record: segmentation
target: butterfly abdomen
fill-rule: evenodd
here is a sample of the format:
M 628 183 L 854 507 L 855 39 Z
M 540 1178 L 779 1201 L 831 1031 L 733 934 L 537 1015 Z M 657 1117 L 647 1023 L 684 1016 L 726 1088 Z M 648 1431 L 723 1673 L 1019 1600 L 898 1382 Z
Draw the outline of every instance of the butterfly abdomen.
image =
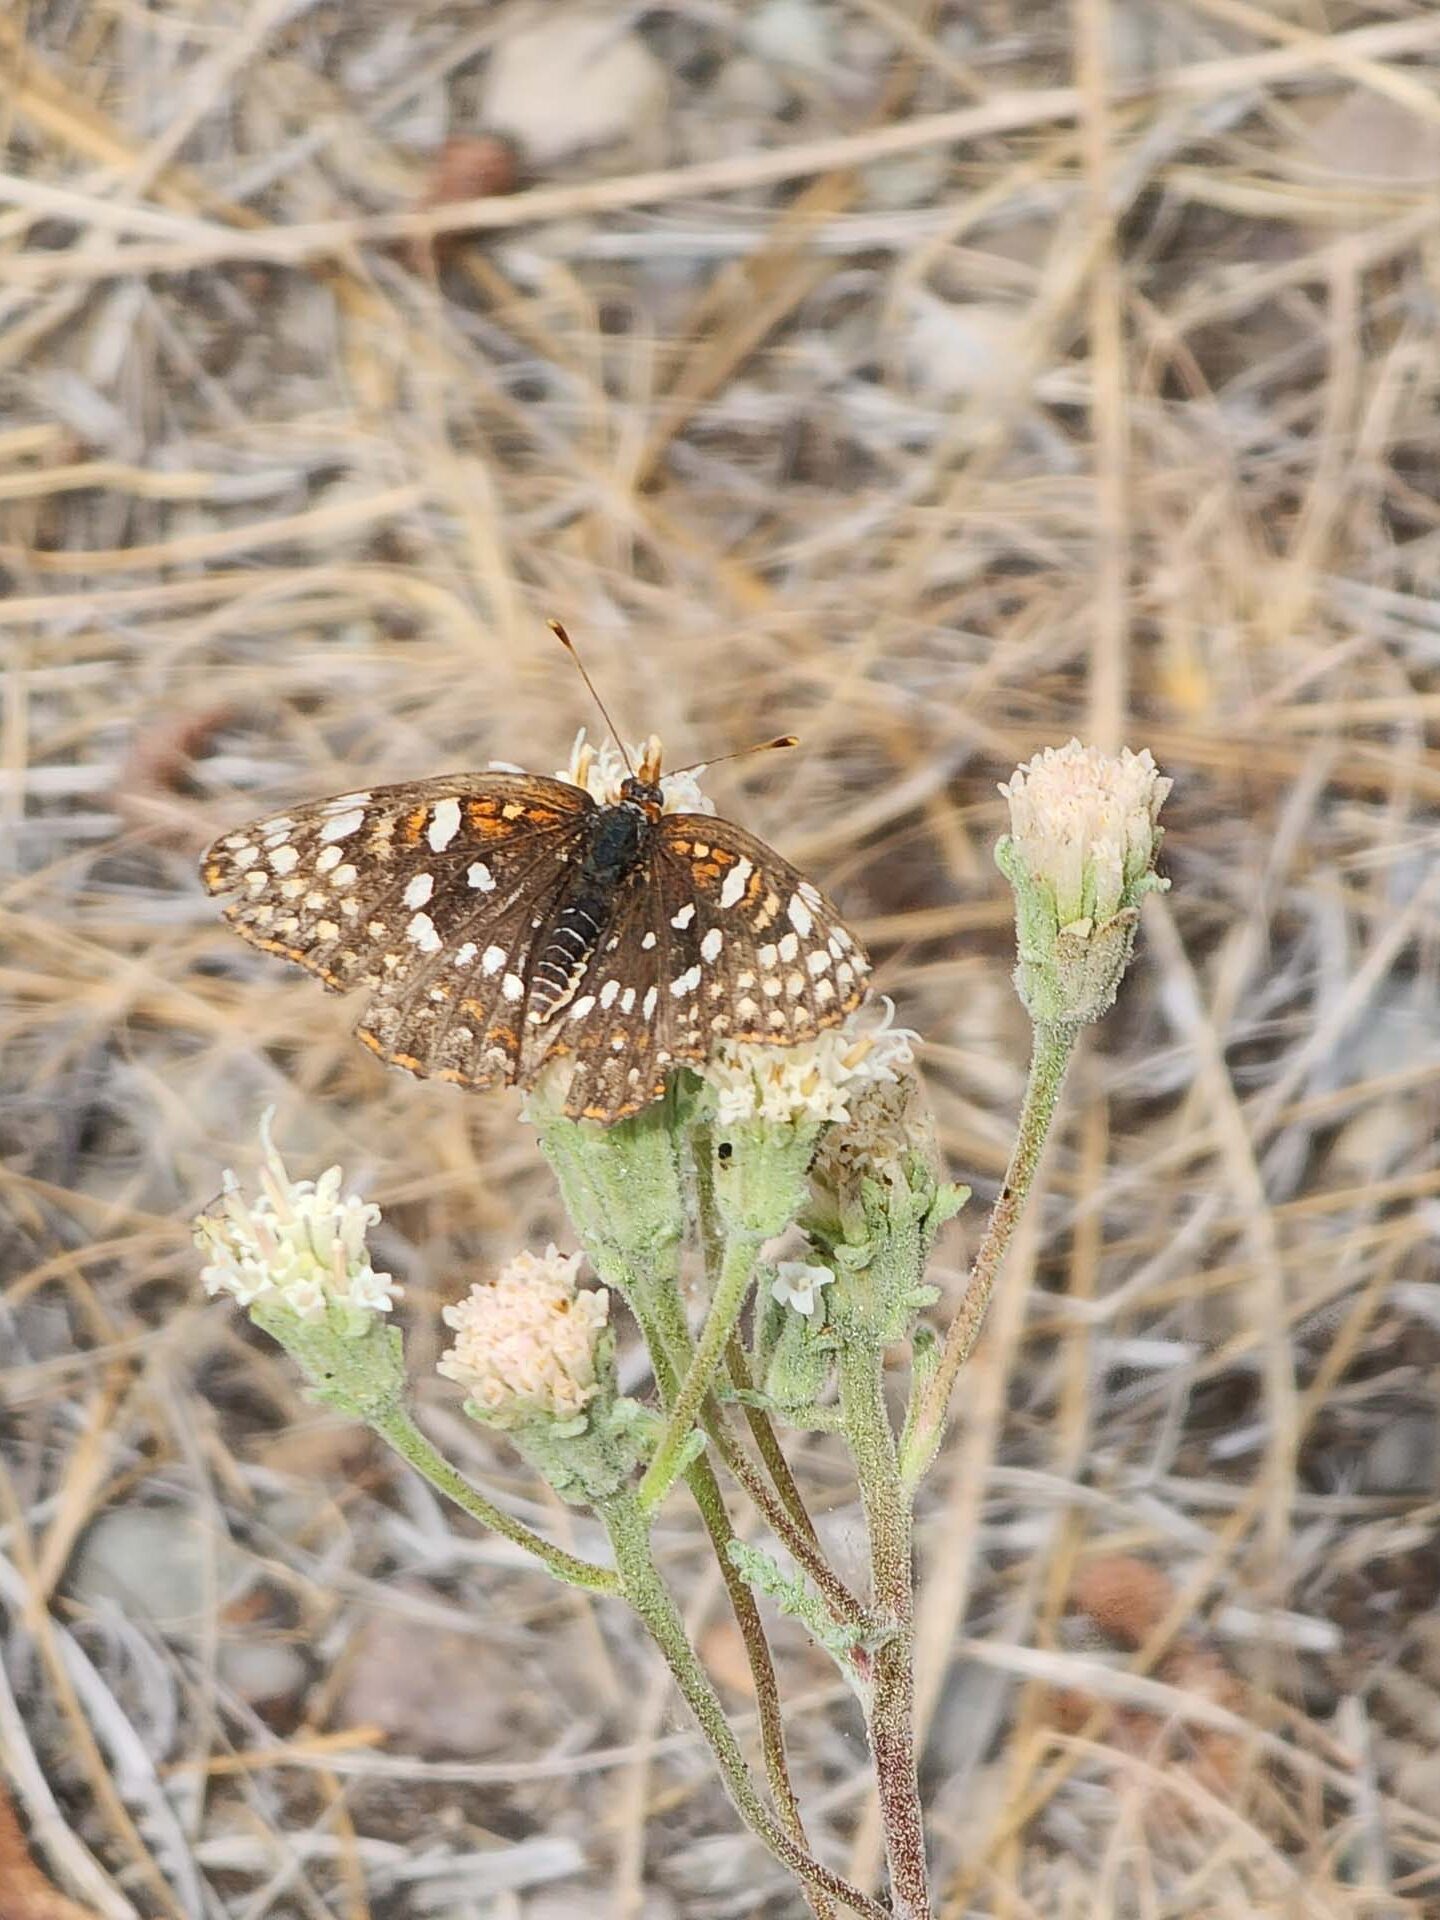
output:
M 613 917 L 617 891 L 642 861 L 648 825 L 644 814 L 630 805 L 603 808 L 595 817 L 583 859 L 577 864 L 573 888 L 562 904 L 538 954 L 526 1017 L 531 1026 L 544 1024 L 573 998 L 605 927 Z

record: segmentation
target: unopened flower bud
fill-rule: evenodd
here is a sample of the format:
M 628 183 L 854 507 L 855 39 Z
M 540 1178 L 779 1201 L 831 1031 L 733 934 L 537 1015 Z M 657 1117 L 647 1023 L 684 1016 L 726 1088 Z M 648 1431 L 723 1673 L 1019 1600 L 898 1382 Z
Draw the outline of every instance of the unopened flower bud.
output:
M 1076 1024 L 1097 1019 L 1111 1005 L 1132 950 L 1137 907 L 1146 892 L 1167 885 L 1152 870 L 1163 834 L 1157 815 L 1173 783 L 1159 773 L 1148 750 L 1111 756 L 1072 740 L 1065 748 L 1044 750 L 1000 787 L 1010 805 L 1011 833 L 999 842 L 995 857 L 1015 890 L 1020 955 L 1015 982 L 1034 1020 L 1052 1024 Z
M 608 1324 L 609 1292 L 576 1289 L 576 1275 L 584 1255 L 561 1256 L 552 1243 L 541 1257 L 524 1251 L 500 1269 L 494 1280 L 475 1284 L 466 1298 L 441 1310 L 443 1319 L 458 1337 L 438 1364 L 438 1372 L 465 1387 L 479 1417 L 500 1428 L 547 1417 L 569 1422 L 582 1412 L 601 1389 L 597 1373 L 597 1346 Z
M 617 1395 L 607 1289 L 578 1289 L 575 1278 L 584 1255 L 561 1256 L 552 1243 L 540 1257 L 524 1251 L 502 1267 L 494 1280 L 474 1285 L 464 1300 L 443 1309 L 443 1319 L 458 1337 L 438 1363 L 438 1372 L 467 1389 L 466 1411 L 480 1423 L 503 1431 L 562 1499 L 587 1506 L 605 1502 L 624 1487 L 651 1442 L 650 1418 L 638 1403 Z

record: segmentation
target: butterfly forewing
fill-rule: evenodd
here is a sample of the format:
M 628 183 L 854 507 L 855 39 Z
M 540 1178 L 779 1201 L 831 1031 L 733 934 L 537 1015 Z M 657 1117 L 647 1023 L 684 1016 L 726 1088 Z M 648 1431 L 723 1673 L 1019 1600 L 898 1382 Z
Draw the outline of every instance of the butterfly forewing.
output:
M 504 998 L 506 976 L 524 978 L 524 935 L 538 908 L 562 885 L 595 807 L 583 790 L 558 780 L 511 774 L 455 775 L 345 795 L 261 820 L 217 840 L 202 858 L 202 875 L 210 892 L 235 894 L 223 911 L 244 939 L 306 967 L 336 991 L 365 986 L 383 990 L 386 1026 L 394 1027 L 394 1008 L 410 997 L 425 1007 L 443 1004 L 431 989 L 463 975 L 470 961 L 487 991 Z M 396 1030 L 396 1050 L 415 1071 L 431 1070 Z

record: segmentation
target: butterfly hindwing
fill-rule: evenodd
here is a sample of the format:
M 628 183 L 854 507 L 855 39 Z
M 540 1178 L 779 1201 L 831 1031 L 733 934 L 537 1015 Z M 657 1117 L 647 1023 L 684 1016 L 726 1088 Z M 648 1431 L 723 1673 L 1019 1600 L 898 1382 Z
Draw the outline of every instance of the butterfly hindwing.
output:
M 698 1032 L 705 1054 L 725 1039 L 784 1045 L 805 1041 L 841 1020 L 865 998 L 870 961 L 821 891 L 756 837 L 720 817 L 673 813 L 659 822 L 655 864 L 663 904 L 657 918 L 686 937 L 689 973 L 672 978 L 684 1015 Z M 679 989 L 678 978 L 694 980 L 693 994 Z

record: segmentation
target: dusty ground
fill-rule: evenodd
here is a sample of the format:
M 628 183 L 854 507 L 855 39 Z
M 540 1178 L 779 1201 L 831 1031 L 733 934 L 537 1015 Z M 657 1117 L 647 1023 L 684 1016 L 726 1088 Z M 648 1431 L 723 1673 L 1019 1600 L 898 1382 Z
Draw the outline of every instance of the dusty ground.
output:
M 805 750 L 715 774 L 716 798 L 828 883 L 871 943 L 904 1020 L 921 1030 L 952 1167 L 987 1198 L 1003 1164 L 1026 1038 L 1008 983 L 1008 904 L 989 856 L 1012 763 L 1073 733 L 1151 747 L 1172 777 L 1167 901 L 1151 903 L 1134 977 L 1077 1071 L 1034 1231 L 1018 1249 L 923 1514 L 926 1777 L 947 1916 L 1371 1916 L 1440 1911 L 1436 1171 L 1440 602 L 1440 19 L 1426 3 L 797 0 L 604 9 L 604 44 L 558 0 L 527 75 L 519 5 L 34 4 L 0 22 L 8 156 L 0 281 L 0 534 L 5 712 L 0 787 L 4 1338 L 0 1752 L 39 1861 L 90 1913 L 244 1919 L 795 1915 L 796 1902 L 733 1823 L 653 1661 L 617 1609 L 571 1599 L 440 1509 L 361 1437 L 303 1403 L 286 1363 L 198 1290 L 186 1221 L 254 1151 L 264 1105 L 297 1168 L 336 1160 L 380 1203 L 422 1379 L 436 1350 L 436 1306 L 517 1245 L 564 1231 L 514 1105 L 389 1076 L 350 1042 L 348 1008 L 231 939 L 192 876 L 211 831 L 297 797 L 500 758 L 554 768 L 589 709 L 542 619 L 569 621 L 633 737 L 653 726 L 687 760 L 794 726 Z M 875 1846 L 855 1721 L 824 1662 L 778 1628 L 800 1781 L 822 1851 L 866 1876 Z M 676 1504 L 666 1552 L 738 1716 L 740 1664 L 694 1526 Z M 428 1384 L 433 1429 L 503 1498 L 555 1525 L 537 1490 Z M 854 1487 L 829 1443 L 796 1449 L 837 1553 L 854 1554 Z M 507 185 L 495 155 L 441 147 L 500 129 L 519 145 L 519 193 L 466 219 L 435 200 Z M 954 1292 L 980 1208 L 944 1242 L 939 1278 Z M 4 1920 L 39 1920 L 13 1861 Z

